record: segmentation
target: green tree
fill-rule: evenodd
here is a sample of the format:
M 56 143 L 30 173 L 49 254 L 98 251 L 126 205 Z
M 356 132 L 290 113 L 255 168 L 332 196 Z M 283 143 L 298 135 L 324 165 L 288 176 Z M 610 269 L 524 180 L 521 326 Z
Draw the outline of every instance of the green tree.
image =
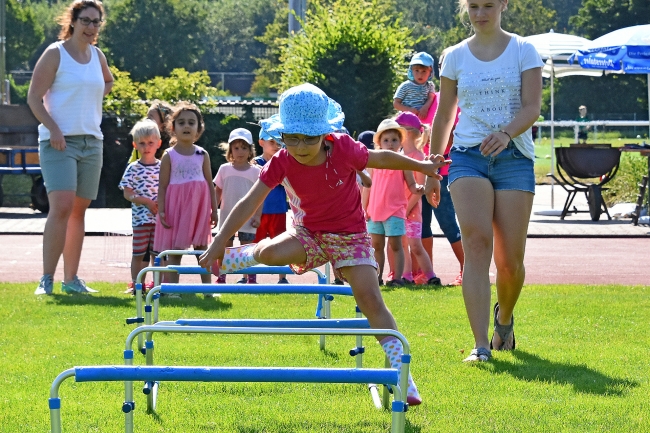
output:
M 590 39 L 594 39 L 612 31 L 629 26 L 647 24 L 650 16 L 650 3 L 646 0 L 583 0 L 582 5 L 578 13 L 570 19 L 570 23 L 578 33 Z
M 14 69 L 21 69 L 28 68 L 28 61 L 44 39 L 44 33 L 42 27 L 39 26 L 32 10 L 28 4 L 22 4 L 17 0 L 6 0 L 6 67 L 7 71 Z
M 111 3 L 110 13 L 107 13 L 107 21 L 101 37 L 105 44 L 109 61 L 120 69 L 130 72 L 134 79 L 138 80 L 167 75 L 175 68 L 184 68 L 190 70 L 196 70 L 204 50 L 204 44 L 200 25 L 205 17 L 205 9 L 195 0 L 116 0 Z
M 200 63 L 200 67 L 209 71 L 242 72 L 252 72 L 256 67 L 255 58 L 261 57 L 265 50 L 265 44 L 257 39 L 264 34 L 267 25 L 274 21 L 276 12 L 281 9 L 286 11 L 286 1 L 278 0 L 248 0 L 244 2 L 240 0 L 217 0 L 204 3 L 205 13 L 205 18 L 201 24 L 203 45 L 205 52 Z M 286 14 L 284 18 L 286 28 Z
M 382 0 L 337 0 L 328 5 L 311 4 L 302 33 L 287 39 L 281 55 L 282 71 L 280 90 L 308 81 L 320 87 L 331 97 L 340 103 L 346 115 L 346 127 L 353 133 L 376 128 L 379 122 L 392 111 L 392 98 L 395 88 L 405 78 L 404 73 L 407 67 L 405 59 L 414 43 L 409 30 L 401 25 L 400 18 L 391 16 L 392 3 Z

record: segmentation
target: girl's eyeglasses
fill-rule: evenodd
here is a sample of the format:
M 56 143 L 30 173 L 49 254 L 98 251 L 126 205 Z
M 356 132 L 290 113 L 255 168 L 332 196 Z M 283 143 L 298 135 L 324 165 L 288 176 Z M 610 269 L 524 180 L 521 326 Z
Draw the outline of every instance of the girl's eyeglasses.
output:
M 88 26 L 92 23 L 95 27 L 99 27 L 104 21 L 101 19 L 97 19 L 91 20 L 90 18 L 84 17 L 77 18 L 81 24 L 85 26 Z
M 301 137 L 293 136 L 289 136 L 282 134 L 282 139 L 283 143 L 287 146 L 297 146 L 301 141 L 308 145 L 315 145 L 321 142 L 322 137 L 321 135 L 315 136 L 305 136 Z

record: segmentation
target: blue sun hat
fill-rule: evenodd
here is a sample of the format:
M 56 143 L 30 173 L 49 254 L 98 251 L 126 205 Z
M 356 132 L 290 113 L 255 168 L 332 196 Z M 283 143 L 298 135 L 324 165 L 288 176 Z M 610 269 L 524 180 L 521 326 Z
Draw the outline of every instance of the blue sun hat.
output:
M 412 65 L 422 65 L 426 67 L 430 67 L 432 70 L 427 80 L 431 79 L 433 72 L 434 64 L 434 60 L 432 56 L 425 52 L 418 52 L 412 56 L 409 66 L 407 75 L 408 75 L 409 80 L 413 81 L 414 79 L 412 72 Z
M 275 140 L 265 129 L 261 128 L 259 134 L 259 139 L 268 141 Z
M 275 139 L 281 142 L 281 134 L 301 134 L 309 136 L 314 136 L 332 133 L 342 130 L 345 116 L 339 104 L 330 98 L 319 88 L 311 84 L 306 83 L 291 88 L 282 93 L 279 99 L 280 113 L 258 122 L 262 129 Z

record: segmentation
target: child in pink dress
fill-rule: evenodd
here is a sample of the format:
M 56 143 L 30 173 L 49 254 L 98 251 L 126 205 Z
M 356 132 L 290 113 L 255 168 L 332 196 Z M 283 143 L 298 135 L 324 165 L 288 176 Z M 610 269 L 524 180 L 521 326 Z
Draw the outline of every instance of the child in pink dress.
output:
M 200 259 L 201 266 L 211 269 L 216 259 L 222 259 L 228 270 L 240 269 L 259 263 L 270 265 L 289 265 L 298 275 L 331 261 L 335 270 L 335 275 L 349 282 L 359 308 L 373 328 L 397 329 L 395 320 L 383 301 L 376 276 L 377 266 L 366 227 L 356 175 L 357 171 L 369 167 L 403 170 L 416 170 L 437 178 L 436 170 L 444 164 L 442 155 L 427 161 L 415 161 L 395 152 L 379 150 L 370 150 L 347 135 L 333 132 L 341 129 L 344 117 L 339 105 L 318 88 L 310 84 L 303 84 L 286 90 L 281 96 L 279 117 L 261 121 L 263 129 L 286 145 L 263 167 L 260 177 L 246 197 L 239 201 L 221 227 L 212 244 Z M 254 214 L 271 190 L 280 183 L 284 185 L 294 214 L 293 231 L 288 231 L 272 239 L 268 238 L 254 244 L 226 249 L 227 240 Z M 401 342 L 393 337 L 378 338 L 389 359 L 393 368 L 401 369 Z M 422 400 L 411 377 L 407 393 L 407 400 L 410 405 L 420 404 Z M 234 267 L 235 258 L 240 258 L 239 267 Z
M 407 199 L 406 220 L 406 235 L 402 241 L 405 254 L 405 263 L 403 277 L 404 282 L 411 284 L 415 282 L 413 271 L 417 264 L 423 275 L 423 283 L 429 285 L 441 285 L 441 281 L 434 272 L 431 258 L 427 253 L 421 238 L 423 225 L 421 195 L 412 193 L 409 189 L 405 187 L 405 194 Z M 402 153 L 406 156 L 421 161 L 425 159 L 425 155 L 421 149 L 429 139 L 430 130 L 420 122 L 418 116 L 409 112 L 401 112 L 394 120 L 405 129 L 405 137 L 402 143 Z M 415 180 L 420 184 L 424 184 L 425 178 L 422 173 L 414 172 Z M 417 262 L 413 263 L 412 257 Z
M 194 144 L 204 130 L 203 118 L 198 108 L 193 104 L 181 101 L 175 108 L 170 120 L 174 144 L 163 156 L 161 161 L 158 197 L 158 217 L 156 223 L 154 250 L 158 252 L 171 249 L 182 250 L 192 247 L 196 250 L 205 250 L 211 239 L 211 228 L 215 227 L 218 220 L 216 195 L 212 185 L 210 159 L 208 153 L 202 148 Z M 180 266 L 181 256 L 170 255 L 166 263 Z M 174 283 L 178 282 L 178 274 L 169 273 L 166 280 Z M 202 283 L 210 283 L 210 275 L 201 275 Z

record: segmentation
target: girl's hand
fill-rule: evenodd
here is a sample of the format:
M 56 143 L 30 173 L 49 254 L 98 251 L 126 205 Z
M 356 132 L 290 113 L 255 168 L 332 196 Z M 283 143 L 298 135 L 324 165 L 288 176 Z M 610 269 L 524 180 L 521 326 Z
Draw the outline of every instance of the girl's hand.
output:
M 168 225 L 165 219 L 165 213 L 163 212 L 159 212 L 158 215 L 160 219 L 160 221 L 163 226 L 163 227 L 168 229 L 172 227 L 173 226 Z
M 450 164 L 452 160 L 445 160 L 442 155 L 428 155 L 422 163 L 424 167 L 420 171 L 427 176 L 440 180 L 443 178 L 438 173 L 439 168 Z
M 428 113 L 428 109 L 426 110 L 423 108 L 419 110 L 416 113 L 421 121 L 425 121 L 427 118 Z
M 440 200 L 440 181 L 436 178 L 428 177 L 426 181 L 425 188 L 425 196 L 427 200 L 434 208 L 438 207 Z
M 213 210 L 211 213 L 211 228 L 215 228 L 217 226 L 218 222 L 218 212 L 217 210 Z
M 67 146 L 65 139 L 61 131 L 57 128 L 58 129 L 50 131 L 50 144 L 53 149 L 60 151 L 64 151 Z
M 507 133 L 498 131 L 500 132 L 494 132 L 489 135 L 483 139 L 480 145 L 479 149 L 483 156 L 496 156 L 500 153 L 505 149 L 506 149 L 510 141 L 510 137 Z
M 418 184 L 416 183 L 409 186 L 409 190 L 412 194 L 416 194 L 420 195 L 424 194 L 425 189 L 424 185 Z
M 199 256 L 198 261 L 200 266 L 213 273 L 218 274 L 219 269 L 217 260 L 221 260 L 223 258 L 225 250 L 225 244 L 222 244 L 217 237 L 208 248 L 204 253 Z

